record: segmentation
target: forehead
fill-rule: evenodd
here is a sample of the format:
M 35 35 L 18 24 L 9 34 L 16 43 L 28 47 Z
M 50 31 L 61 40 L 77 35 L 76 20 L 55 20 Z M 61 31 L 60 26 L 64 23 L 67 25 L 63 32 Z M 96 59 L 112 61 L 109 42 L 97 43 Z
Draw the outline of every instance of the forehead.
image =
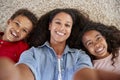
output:
M 22 26 L 28 29 L 30 28 L 30 30 L 33 26 L 31 21 L 25 16 L 20 15 L 16 17 L 12 20 L 18 21 L 21 25 Z
M 70 14 L 69 16 L 69 14 L 64 12 L 59 12 L 61 13 L 56 14 L 54 18 L 52 19 L 58 19 L 58 18 L 62 20 L 62 19 L 65 20 L 72 22 L 72 18 Z
M 26 22 L 26 20 L 31 22 L 26 16 L 20 15 L 18 16 L 17 16 L 12 20 L 25 20 Z
M 100 36 L 101 34 L 99 31 L 95 30 L 90 30 L 84 33 L 82 38 L 85 39 L 86 39 L 97 37 L 95 36 L 99 34 Z
M 16 16 L 13 20 L 17 20 L 24 23 L 32 23 L 31 20 L 29 20 L 26 16 L 18 15 L 20 16 Z

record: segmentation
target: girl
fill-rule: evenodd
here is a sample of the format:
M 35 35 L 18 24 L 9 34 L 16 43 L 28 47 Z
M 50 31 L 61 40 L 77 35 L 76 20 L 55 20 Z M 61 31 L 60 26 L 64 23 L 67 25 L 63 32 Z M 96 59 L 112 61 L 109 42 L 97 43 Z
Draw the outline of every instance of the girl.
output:
M 86 51 L 91 58 L 95 69 L 99 69 L 107 71 L 110 71 L 120 74 L 120 30 L 118 29 L 114 26 L 107 26 L 103 24 L 99 23 L 89 22 L 91 23 L 87 25 L 82 32 L 82 33 L 78 41 L 81 41 L 81 46 L 79 47 Z

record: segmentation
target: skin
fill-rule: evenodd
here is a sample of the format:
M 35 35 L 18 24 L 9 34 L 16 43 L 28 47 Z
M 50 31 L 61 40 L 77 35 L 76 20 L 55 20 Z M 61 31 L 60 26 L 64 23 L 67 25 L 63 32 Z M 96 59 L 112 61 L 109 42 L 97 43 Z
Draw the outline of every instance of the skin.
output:
M 19 15 L 21 16 L 18 16 L 12 20 L 13 19 L 9 19 L 7 23 L 8 26 L 3 36 L 2 37 L 3 40 L 10 42 L 14 42 L 22 40 L 26 38 L 32 29 L 33 27 L 32 23 L 27 17 L 23 16 Z M 34 77 L 31 71 L 28 66 L 27 66 L 24 64 L 20 64 L 15 67 L 14 65 L 15 63 L 10 60 L 6 58 L 1 58 L 0 61 L 0 70 L 4 70 L 0 72 L 0 74 L 3 74 L 1 75 L 0 76 L 0 80 L 34 80 Z
M 27 17 L 23 16 L 19 15 L 21 16 L 18 16 L 12 20 L 10 18 L 7 23 L 8 27 L 7 27 L 3 36 L 2 37 L 3 40 L 10 42 L 14 42 L 19 41 L 25 39 L 32 29 L 33 27 L 32 28 L 32 23 Z
M 53 49 L 54 49 L 57 54 L 58 56 L 58 54 L 62 54 L 63 51 L 65 47 L 66 43 L 66 41 L 70 35 L 72 27 L 73 21 L 72 23 L 72 19 L 68 14 L 61 12 L 62 13 L 58 13 L 54 18 L 52 22 L 50 23 L 49 28 L 51 35 L 50 40 L 50 44 Z M 4 75 L 0 75 L 0 80 L 35 80 L 33 73 L 31 71 L 27 65 L 23 64 L 19 64 L 16 66 L 14 66 L 14 63 L 8 59 L 4 58 L 0 58 L 0 69 L 0 74 L 2 74 Z M 100 80 L 96 78 L 98 77 L 97 76 L 95 72 L 97 72 L 93 70 L 88 68 L 83 68 L 85 69 L 82 69 L 77 72 L 76 72 L 75 76 L 73 80 L 74 80 Z M 101 80 L 110 80 L 107 78 L 105 78 L 103 76 L 99 76 L 104 78 L 104 79 L 100 79 Z M 5 70 L 6 70 L 8 74 L 6 75 L 7 74 L 3 74 Z M 116 79 L 110 79 L 113 80 L 119 80 L 120 78 Z M 58 19 L 58 21 L 56 24 L 56 19 Z M 11 66 L 6 66 L 9 65 Z M 2 71 L 3 69 L 3 72 L 1 72 Z M 69 27 L 68 25 L 69 23 Z M 12 71 L 12 75 L 11 73 Z
M 33 75 L 31 71 L 26 65 L 22 64 L 20 64 L 16 66 L 14 65 L 15 63 L 11 60 L 8 58 L 6 58 L 2 57 L 4 58 L 0 58 L 0 80 L 35 80 Z
M 106 57 L 110 54 L 109 53 L 107 50 L 108 46 L 105 38 L 103 38 L 105 37 L 101 35 L 103 34 L 99 34 L 101 33 L 95 30 L 91 30 L 86 32 L 85 32 L 82 38 L 83 45 L 84 45 L 87 50 L 88 50 L 90 54 L 94 55 L 96 58 L 97 59 L 101 59 Z
M 72 27 L 72 23 L 73 24 L 71 16 L 67 15 L 69 14 L 64 13 L 60 12 L 62 13 L 58 13 L 54 18 L 52 22 L 50 23 L 49 28 L 51 34 L 50 43 L 50 44 L 58 55 L 60 53 L 61 55 L 63 51 L 66 44 L 65 44 L 67 39 L 70 35 Z M 16 74 L 11 74 L 10 76 L 10 74 L 3 76 L 5 75 L 0 76 L 4 78 L 1 80 L 15 80 L 13 79 L 18 80 L 35 80 L 33 73 L 31 71 L 27 65 L 23 64 L 19 64 L 15 67 L 13 66 L 13 62 L 9 61 L 11 60 L 6 59 L 2 58 L 4 59 L 0 59 L 1 63 L 0 61 L 1 64 L 4 60 L 7 62 L 3 62 L 5 63 L 0 65 L 5 66 L 6 66 L 6 64 L 12 65 L 12 67 L 10 68 L 8 67 L 4 67 L 0 68 L 1 69 L 5 70 L 9 68 L 10 69 L 12 69 L 11 70 L 15 68 L 16 69 L 14 73 Z M 16 77 L 9 78 L 12 76 L 18 76 Z M 8 76 L 8 78 L 4 77 L 7 76 Z
M 49 29 L 51 34 L 50 43 L 50 44 L 54 49 L 57 54 L 58 55 L 62 55 L 63 52 L 66 44 L 66 41 L 68 38 L 70 36 L 73 23 L 71 16 L 69 14 L 62 12 L 59 13 L 54 17 L 52 21 L 49 25 Z

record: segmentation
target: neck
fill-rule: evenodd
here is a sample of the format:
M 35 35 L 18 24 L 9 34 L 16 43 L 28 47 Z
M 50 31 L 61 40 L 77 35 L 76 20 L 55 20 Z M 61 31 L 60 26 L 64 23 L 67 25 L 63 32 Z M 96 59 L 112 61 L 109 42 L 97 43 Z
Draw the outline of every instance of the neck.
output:
M 51 46 L 55 51 L 57 55 L 62 55 L 63 52 L 65 48 L 66 43 L 52 43 L 50 44 Z

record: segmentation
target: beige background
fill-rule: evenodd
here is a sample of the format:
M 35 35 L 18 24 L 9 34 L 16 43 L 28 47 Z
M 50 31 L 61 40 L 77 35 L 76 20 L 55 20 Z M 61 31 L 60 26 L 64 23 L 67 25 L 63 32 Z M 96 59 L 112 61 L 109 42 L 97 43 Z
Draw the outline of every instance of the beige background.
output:
M 13 13 L 17 10 L 21 8 L 27 8 L 36 14 L 38 18 L 43 14 L 46 12 L 55 8 L 76 8 L 80 10 L 84 11 L 84 12 L 89 14 L 90 18 L 91 19 L 97 22 L 101 22 L 108 25 L 113 25 L 119 28 L 120 30 L 120 0 L 0 0 L 0 31 L 4 31 L 4 30 L 6 27 L 6 22 Z

